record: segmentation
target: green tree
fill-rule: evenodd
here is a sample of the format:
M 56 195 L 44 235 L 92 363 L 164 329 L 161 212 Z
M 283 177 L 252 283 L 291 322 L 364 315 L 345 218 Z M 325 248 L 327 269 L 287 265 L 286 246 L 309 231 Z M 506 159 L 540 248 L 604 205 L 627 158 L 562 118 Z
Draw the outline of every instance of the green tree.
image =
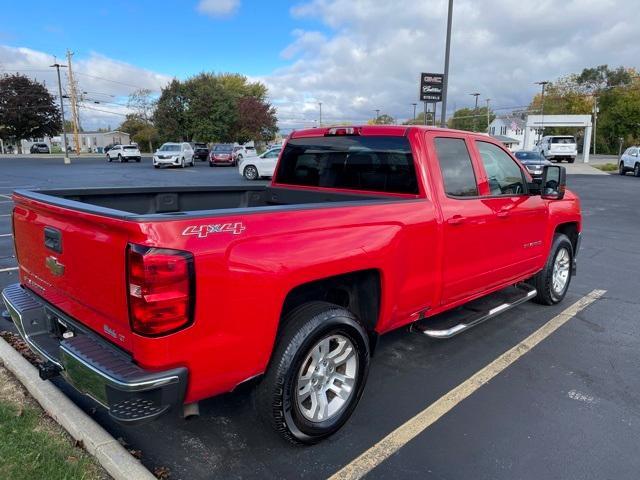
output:
M 631 145 L 640 143 L 640 79 L 635 78 L 630 85 L 613 88 L 602 93 L 599 100 L 600 112 L 598 122 L 598 134 L 597 138 L 598 152 L 611 153 L 618 153 L 619 139 L 622 138 L 625 145 Z
M 125 121 L 116 129 L 124 132 L 129 133 L 132 140 L 140 145 L 142 151 L 153 152 L 153 144 L 158 142 L 158 134 L 154 125 L 148 121 L 145 120 L 136 113 L 127 114 Z
M 147 144 L 149 152 L 153 152 L 153 142 L 157 137 L 157 132 L 153 124 L 153 116 L 156 105 L 156 100 L 151 89 L 139 89 L 130 94 L 127 103 L 127 107 L 135 112 L 131 120 L 133 124 L 129 126 L 136 128 L 135 135 L 127 129 L 122 131 L 130 133 L 135 142 L 139 144 Z M 128 115 L 125 123 L 130 120 Z
M 468 131 L 485 132 L 487 131 L 487 106 L 482 107 L 478 107 L 477 111 L 473 108 L 465 108 L 459 109 L 454 112 L 453 116 L 448 119 L 447 124 L 449 128 Z M 489 124 L 496 118 L 494 112 L 489 109 Z
M 44 85 L 30 79 L 24 75 L 16 74 L 0 76 L 0 138 L 7 140 L 12 139 L 19 140 L 28 138 L 59 135 L 61 129 L 60 113 L 53 97 L 48 91 Z
M 388 125 L 393 124 L 395 123 L 395 119 L 391 116 L 388 114 L 384 113 L 375 118 L 374 118 L 368 121 L 369 126 L 370 125 Z
M 157 103 L 153 116 L 153 121 L 159 134 L 161 141 L 185 141 L 189 139 L 188 123 L 187 121 L 188 99 L 184 86 L 179 80 L 173 79 L 162 91 Z

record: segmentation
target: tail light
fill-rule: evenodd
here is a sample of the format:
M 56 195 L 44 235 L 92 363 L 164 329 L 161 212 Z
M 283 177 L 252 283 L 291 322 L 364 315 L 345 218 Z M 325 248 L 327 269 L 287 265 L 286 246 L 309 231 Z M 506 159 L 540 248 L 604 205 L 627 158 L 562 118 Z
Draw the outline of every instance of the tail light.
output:
M 163 335 L 174 332 L 191 324 L 193 320 L 195 289 L 193 257 L 191 253 L 178 250 L 154 248 L 130 244 L 128 250 L 128 293 L 130 322 L 133 331 L 141 335 L 154 336 Z

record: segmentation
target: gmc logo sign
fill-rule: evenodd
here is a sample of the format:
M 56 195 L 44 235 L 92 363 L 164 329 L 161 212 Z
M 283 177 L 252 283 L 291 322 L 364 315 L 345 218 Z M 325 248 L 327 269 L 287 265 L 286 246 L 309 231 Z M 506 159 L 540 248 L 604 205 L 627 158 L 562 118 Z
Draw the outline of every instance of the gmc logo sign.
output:
M 234 223 L 229 223 L 210 225 L 204 225 L 190 226 L 186 227 L 182 234 L 184 236 L 196 236 L 199 238 L 206 238 L 209 234 L 222 233 L 230 233 L 236 235 L 241 234 L 246 228 L 242 222 L 238 222 Z

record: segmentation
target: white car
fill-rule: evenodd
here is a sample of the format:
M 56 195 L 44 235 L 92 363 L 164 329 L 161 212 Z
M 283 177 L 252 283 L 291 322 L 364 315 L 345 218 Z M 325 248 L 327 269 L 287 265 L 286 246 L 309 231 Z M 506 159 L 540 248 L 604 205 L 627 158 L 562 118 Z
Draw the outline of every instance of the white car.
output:
M 272 177 L 274 173 L 280 152 L 281 152 L 281 147 L 277 147 L 269 150 L 258 156 L 254 156 L 246 158 L 239 164 L 239 173 L 248 180 L 256 180 L 262 177 Z
M 620 175 L 626 175 L 627 172 L 632 171 L 635 177 L 640 177 L 640 147 L 636 146 L 628 148 L 623 154 L 620 159 L 619 166 L 619 171 Z
M 153 164 L 156 169 L 163 165 L 170 166 L 178 166 L 183 168 L 187 166 L 195 166 L 194 151 L 191 145 L 186 142 L 181 143 L 165 143 L 153 154 Z
M 566 135 L 560 135 L 556 136 L 544 136 L 536 146 L 535 150 L 539 152 L 545 159 L 559 161 L 566 160 L 570 163 L 574 163 L 577 153 L 577 143 L 575 137 Z
M 106 155 L 108 162 L 112 162 L 113 160 L 117 160 L 119 162 L 127 162 L 130 160 L 134 160 L 137 162 L 141 162 L 141 154 L 137 145 L 115 145 L 107 151 Z
M 248 146 L 237 145 L 233 147 L 232 158 L 236 165 L 242 162 L 243 159 L 249 157 L 257 156 L 257 154 L 254 147 Z

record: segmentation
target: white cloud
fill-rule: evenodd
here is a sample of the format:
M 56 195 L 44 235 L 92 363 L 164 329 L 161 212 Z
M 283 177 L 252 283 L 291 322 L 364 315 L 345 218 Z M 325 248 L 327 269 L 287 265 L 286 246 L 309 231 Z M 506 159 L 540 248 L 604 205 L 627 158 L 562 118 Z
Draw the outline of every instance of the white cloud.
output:
M 121 123 L 127 111 L 126 102 L 128 95 L 138 89 L 144 88 L 159 93 L 162 87 L 171 80 L 171 77 L 148 70 L 92 52 L 88 57 L 73 57 L 73 69 L 80 92 L 86 92 L 80 113 L 82 125 L 86 130 L 110 125 L 114 127 Z M 49 66 L 54 63 L 54 56 L 37 50 L 0 45 L 0 73 L 18 72 L 45 83 L 51 93 L 57 97 L 58 91 L 56 71 Z M 67 69 L 61 69 L 63 89 L 68 92 Z M 66 64 L 66 58 L 58 58 L 59 63 Z
M 233 15 L 238 9 L 240 5 L 240 0 L 200 0 L 197 6 L 197 9 L 200 13 L 214 17 L 224 17 Z
M 373 109 L 380 109 L 403 121 L 412 114 L 412 103 L 417 101 L 419 73 L 423 71 L 442 72 L 443 66 L 447 0 L 396 0 L 389 2 L 374 0 L 307 0 L 291 9 L 292 17 L 306 22 L 319 20 L 329 32 L 296 29 L 291 43 L 281 54 L 290 64 L 262 78 L 268 85 L 283 126 L 311 125 L 318 116 L 317 101 L 322 101 L 323 119 L 362 122 L 374 116 Z M 523 2 L 519 0 L 455 0 L 454 10 L 448 110 L 472 105 L 471 92 L 482 92 L 482 98 L 491 98 L 494 106 L 526 106 L 538 89 L 534 81 L 549 80 L 596 65 L 640 67 L 640 51 L 633 32 L 637 30 L 637 0 L 583 0 Z

